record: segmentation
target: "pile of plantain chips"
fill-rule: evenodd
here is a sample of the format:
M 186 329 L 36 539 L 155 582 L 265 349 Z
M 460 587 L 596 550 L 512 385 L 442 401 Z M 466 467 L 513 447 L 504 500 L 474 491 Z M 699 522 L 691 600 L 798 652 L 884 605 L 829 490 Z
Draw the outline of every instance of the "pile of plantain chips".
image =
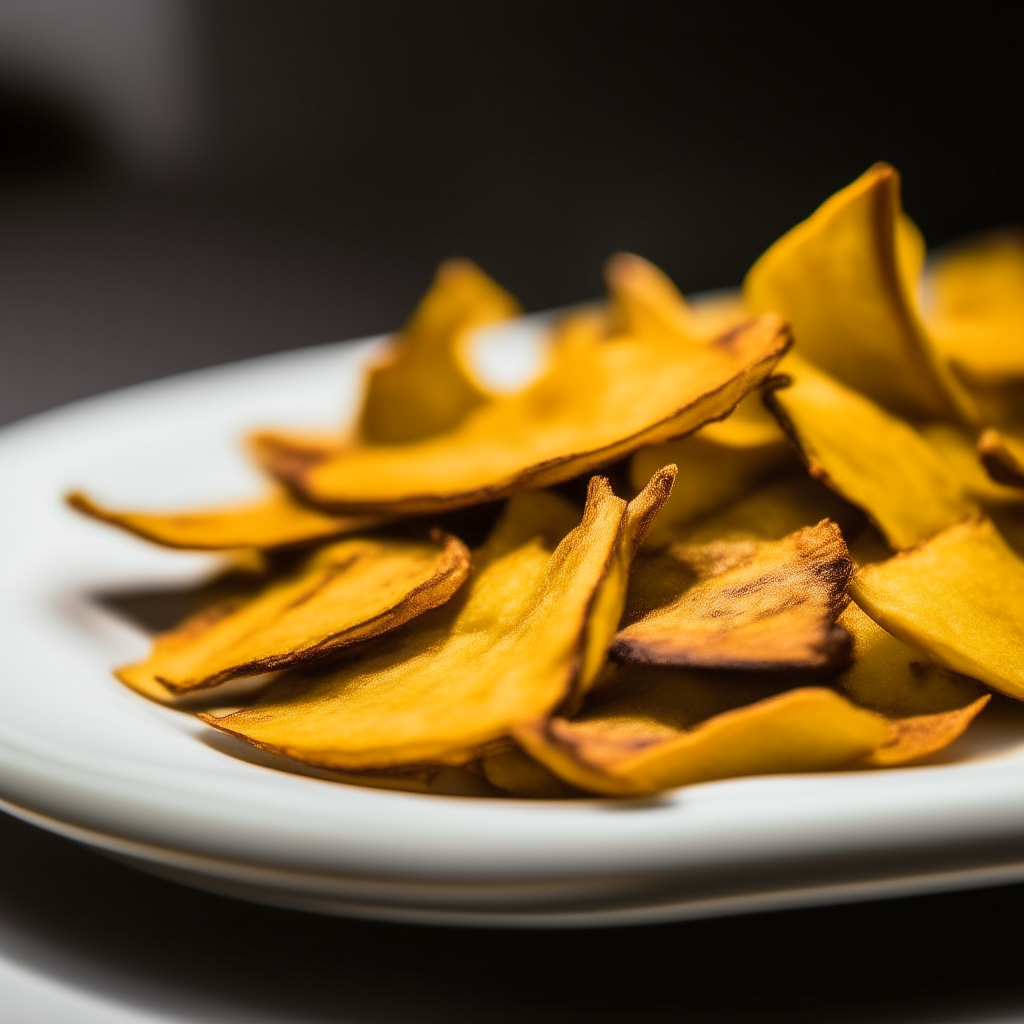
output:
M 645 794 L 702 781 L 751 774 L 885 767 L 921 761 L 955 742 L 989 703 L 1024 698 L 1024 236 L 1007 231 L 975 238 L 926 260 L 923 239 L 900 207 L 898 174 L 877 164 L 776 242 L 749 270 L 740 292 L 690 305 L 666 276 L 638 255 L 618 254 L 606 266 L 608 301 L 570 310 L 550 328 L 545 366 L 533 382 L 513 392 L 489 389 L 473 369 L 473 342 L 479 329 L 519 315 L 517 301 L 468 260 L 446 261 L 410 319 L 368 373 L 355 425 L 317 434 L 265 429 L 248 438 L 249 450 L 269 477 L 268 493 L 247 505 L 166 513 L 116 511 L 76 491 L 67 498 L 77 510 L 163 546 L 224 552 L 229 569 L 199 592 L 198 611 L 155 639 L 149 657 L 115 674 L 144 697 L 180 708 L 239 741 L 344 782 L 441 794 L 546 798 Z M 244 698 L 217 702 L 225 682 L 257 677 Z

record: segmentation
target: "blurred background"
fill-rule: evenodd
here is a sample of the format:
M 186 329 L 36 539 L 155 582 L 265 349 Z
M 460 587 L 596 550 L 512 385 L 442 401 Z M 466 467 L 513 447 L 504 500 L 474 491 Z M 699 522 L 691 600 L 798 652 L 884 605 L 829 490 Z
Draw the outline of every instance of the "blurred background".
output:
M 386 331 L 403 320 L 442 257 L 471 256 L 534 310 L 599 295 L 601 262 L 615 249 L 635 250 L 662 265 L 687 292 L 737 284 L 751 261 L 781 233 L 879 158 L 903 171 L 905 203 L 933 247 L 992 225 L 1024 222 L 1024 194 L 1016 155 L 1022 106 L 1019 39 L 1010 8 L 976 4 L 952 18 L 933 7 L 904 20 L 879 6 L 787 11 L 773 4 L 590 5 L 231 0 L 0 0 L 0 423 L 121 384 L 270 351 Z M 851 1020 L 1024 1020 L 1024 990 L 1013 947 L 993 944 L 999 921 L 1014 929 L 1024 905 L 1024 887 L 729 920 L 584 934 L 464 933 L 316 919 L 195 894 L 140 875 L 0 814 L 0 960 L 149 1012 L 206 1020 L 623 1020 L 641 1008 L 645 1020 Z
M 838 27 L 818 15 L 728 3 L 629 6 L 313 0 L 0 0 L 0 420 L 7 421 L 65 400 L 152 376 L 252 354 L 389 330 L 401 322 L 443 256 L 472 256 L 534 310 L 600 294 L 600 264 L 615 249 L 632 249 L 660 263 L 688 292 L 738 283 L 748 265 L 778 235 L 877 159 L 893 161 L 903 171 L 906 203 L 932 245 L 993 224 L 1024 221 L 1024 202 L 1014 155 L 1022 90 L 1016 32 L 1005 9 L 974 7 L 970 18 L 898 20 L 889 12 L 851 10 Z

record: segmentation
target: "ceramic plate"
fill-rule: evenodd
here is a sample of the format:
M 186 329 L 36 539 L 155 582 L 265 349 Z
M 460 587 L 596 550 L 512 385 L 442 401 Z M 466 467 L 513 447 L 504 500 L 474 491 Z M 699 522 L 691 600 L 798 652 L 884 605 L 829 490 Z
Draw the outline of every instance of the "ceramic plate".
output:
M 255 425 L 323 426 L 352 412 L 362 367 L 374 341 L 291 352 L 155 382 L 68 406 L 0 430 L 0 637 L 0 799 L 9 812 L 160 874 L 236 896 L 313 910 L 410 921 L 499 925 L 606 924 L 661 920 L 993 883 L 1024 878 L 1024 720 L 1006 705 L 986 716 L 940 763 L 899 770 L 749 778 L 699 785 L 644 800 L 542 802 L 427 796 L 354 787 L 285 770 L 247 748 L 241 751 L 191 717 L 147 702 L 113 680 L 110 667 L 144 653 L 147 637 L 113 609 L 123 595 L 184 586 L 212 571 L 212 557 L 162 551 L 67 511 L 59 498 L 68 488 L 81 485 L 104 501 L 156 508 L 243 497 L 258 490 L 259 480 L 240 454 L 239 435 Z M 493 338 L 491 372 L 498 378 L 524 375 L 537 353 L 535 323 L 528 320 Z

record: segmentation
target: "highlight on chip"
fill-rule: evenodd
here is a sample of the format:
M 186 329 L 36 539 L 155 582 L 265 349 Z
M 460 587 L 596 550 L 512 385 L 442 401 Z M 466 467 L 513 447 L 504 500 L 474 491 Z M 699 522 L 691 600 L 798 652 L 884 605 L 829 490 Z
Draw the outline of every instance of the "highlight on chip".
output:
M 564 499 L 545 491 L 516 493 L 486 544 L 474 557 L 473 573 L 457 599 L 335 667 L 285 675 L 253 706 L 222 718 L 204 717 L 209 724 L 263 749 L 318 766 L 349 769 L 386 768 L 423 763 L 463 764 L 480 756 L 490 744 L 505 740 L 518 723 L 543 718 L 588 687 L 617 625 L 626 586 L 628 561 L 671 488 L 675 468 L 667 466 L 630 505 L 615 496 L 605 478 L 592 478 L 582 521 Z
M 353 448 L 323 462 L 286 475 L 286 482 L 312 503 L 346 513 L 412 514 L 434 512 L 501 498 L 520 488 L 534 488 L 559 483 L 621 458 L 642 447 L 686 434 L 725 414 L 764 380 L 790 343 L 787 327 L 779 318 L 767 314 L 699 348 L 671 345 L 659 340 L 622 336 L 600 344 L 555 354 L 549 372 L 522 392 L 498 398 L 475 410 L 449 432 L 408 444 Z
M 776 541 L 728 541 L 698 545 L 677 544 L 660 553 L 639 556 L 630 584 L 623 627 L 617 634 L 610 652 L 615 659 L 650 664 L 761 670 L 824 668 L 842 665 L 848 660 L 850 637 L 835 621 L 847 602 L 846 589 L 852 567 L 847 548 L 837 524 L 827 519 Z
M 79 491 L 70 492 L 65 499 L 71 507 L 88 516 L 165 547 L 194 550 L 225 550 L 237 548 L 271 549 L 320 541 L 374 527 L 382 522 L 382 517 L 374 515 L 350 516 L 331 515 L 300 503 L 284 488 L 276 487 L 261 499 L 249 503 L 163 513 L 136 511 L 119 511 L 107 508 Z
M 448 601 L 469 573 L 469 553 L 460 540 L 437 532 L 431 540 L 359 537 L 339 541 L 312 554 L 289 573 L 273 577 L 255 593 L 244 591 L 201 611 L 170 632 L 159 635 L 147 659 L 118 669 L 116 675 L 127 685 L 153 699 L 167 700 L 239 677 L 256 675 L 319 659 L 358 642 L 383 634 Z

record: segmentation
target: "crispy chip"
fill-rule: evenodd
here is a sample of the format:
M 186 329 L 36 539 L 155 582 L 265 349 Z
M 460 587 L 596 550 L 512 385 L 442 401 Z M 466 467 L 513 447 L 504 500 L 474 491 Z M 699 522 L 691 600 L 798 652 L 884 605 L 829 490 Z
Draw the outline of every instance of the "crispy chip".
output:
M 389 631 L 450 599 L 469 573 L 469 552 L 457 538 L 438 533 L 432 542 L 358 537 L 344 540 L 317 551 L 286 577 L 273 579 L 256 594 L 245 594 L 202 611 L 174 630 L 159 636 L 148 659 L 118 670 L 117 677 L 137 691 L 159 700 L 216 685 L 229 679 L 263 673 L 320 658 L 353 643 Z
M 401 332 L 392 339 L 390 351 L 369 371 L 364 401 L 356 432 L 364 444 L 401 444 L 447 431 L 489 397 L 471 370 L 467 346 L 473 329 L 518 315 L 522 311 L 515 299 L 470 261 L 458 259 L 441 263 L 432 285 Z
M 517 747 L 511 746 L 486 755 L 482 760 L 483 771 L 489 783 L 504 792 L 516 797 L 539 799 L 563 799 L 581 795 L 579 790 L 560 779 L 539 762 Z
M 870 767 L 889 767 L 918 760 L 947 748 L 960 737 L 992 698 L 986 694 L 965 707 L 949 711 L 894 720 L 889 739 L 860 763 Z
M 564 500 L 546 491 L 514 494 L 503 517 L 483 549 L 475 556 L 472 576 L 458 599 L 336 668 L 284 676 L 257 705 L 209 723 L 261 748 L 325 767 L 378 768 L 427 762 L 464 763 L 475 758 L 482 748 L 506 736 L 518 722 L 543 717 L 591 682 L 586 676 L 597 672 L 617 624 L 627 582 L 623 566 L 643 539 L 647 525 L 667 498 L 675 468 L 663 470 L 628 508 L 602 477 L 592 479 L 582 522 L 566 533 L 576 515 Z
M 925 652 L 933 660 L 954 671 L 971 676 L 1011 696 L 1024 700 L 1024 562 L 1013 553 L 988 519 L 972 518 L 885 562 L 863 566 L 855 572 L 849 591 L 857 604 L 888 632 Z
M 892 736 L 892 725 L 881 716 L 855 706 L 831 689 L 810 686 L 764 697 L 765 686 L 743 681 L 695 679 L 677 670 L 643 670 L 641 675 L 634 667 L 620 684 L 596 690 L 590 704 L 577 719 L 542 719 L 516 728 L 515 738 L 530 754 L 571 785 L 597 793 L 615 795 L 647 793 L 678 786 L 741 775 L 826 770 L 850 766 L 871 755 Z
M 894 718 L 931 715 L 963 709 L 977 702 L 986 691 L 975 681 L 932 662 L 925 652 L 896 638 L 876 623 L 854 602 L 850 602 L 837 621 L 853 638 L 853 665 L 839 678 L 838 685 L 856 703 Z
M 939 348 L 966 381 L 983 386 L 1024 379 L 1024 233 L 1002 231 L 988 234 L 956 247 L 936 259 L 927 277 L 925 292 L 932 298 L 927 319 L 929 330 Z
M 894 549 L 908 548 L 977 511 L 957 477 L 920 434 L 861 395 L 796 357 L 786 359 L 788 378 L 779 378 L 779 383 L 791 382 L 766 394 L 765 399 L 814 477 L 863 510 Z
M 808 219 L 779 239 L 751 268 L 744 283 L 744 295 L 750 309 L 777 312 L 791 322 L 799 352 L 843 382 L 900 415 L 917 418 L 958 417 L 972 422 L 978 418 L 972 400 L 934 349 L 917 312 L 913 296 L 923 252 L 920 236 L 900 211 L 898 174 L 892 167 L 879 163 L 842 191 L 831 197 Z
M 88 516 L 121 528 L 154 543 L 171 548 L 201 550 L 220 550 L 236 548 L 270 549 L 321 540 L 366 529 L 382 522 L 381 516 L 333 516 L 299 503 L 284 488 L 275 488 L 262 499 L 248 503 L 167 513 L 115 511 L 100 505 L 81 492 L 71 492 L 66 499 L 69 505 Z
M 443 435 L 407 445 L 353 449 L 296 474 L 285 473 L 291 484 L 313 503 L 350 512 L 425 513 L 497 499 L 525 486 L 533 488 L 564 481 L 627 455 L 641 447 L 691 432 L 710 420 L 728 414 L 745 394 L 762 382 L 790 343 L 786 325 L 768 314 L 706 345 L 692 347 L 633 337 L 612 338 L 605 343 L 556 354 L 549 372 L 527 390 L 493 401 L 473 411 L 460 425 Z
M 1014 438 L 993 429 L 987 429 L 978 438 L 977 447 L 982 462 L 991 478 L 997 482 L 1016 489 L 1024 488 L 1024 443 Z
M 848 661 L 850 637 L 835 621 L 846 602 L 846 589 L 852 566 L 843 536 L 836 524 L 827 519 L 776 541 L 727 541 L 697 545 L 676 544 L 657 554 L 640 554 L 633 568 L 624 620 L 627 624 L 616 636 L 610 652 L 617 660 L 678 666 L 762 669 L 824 668 Z

